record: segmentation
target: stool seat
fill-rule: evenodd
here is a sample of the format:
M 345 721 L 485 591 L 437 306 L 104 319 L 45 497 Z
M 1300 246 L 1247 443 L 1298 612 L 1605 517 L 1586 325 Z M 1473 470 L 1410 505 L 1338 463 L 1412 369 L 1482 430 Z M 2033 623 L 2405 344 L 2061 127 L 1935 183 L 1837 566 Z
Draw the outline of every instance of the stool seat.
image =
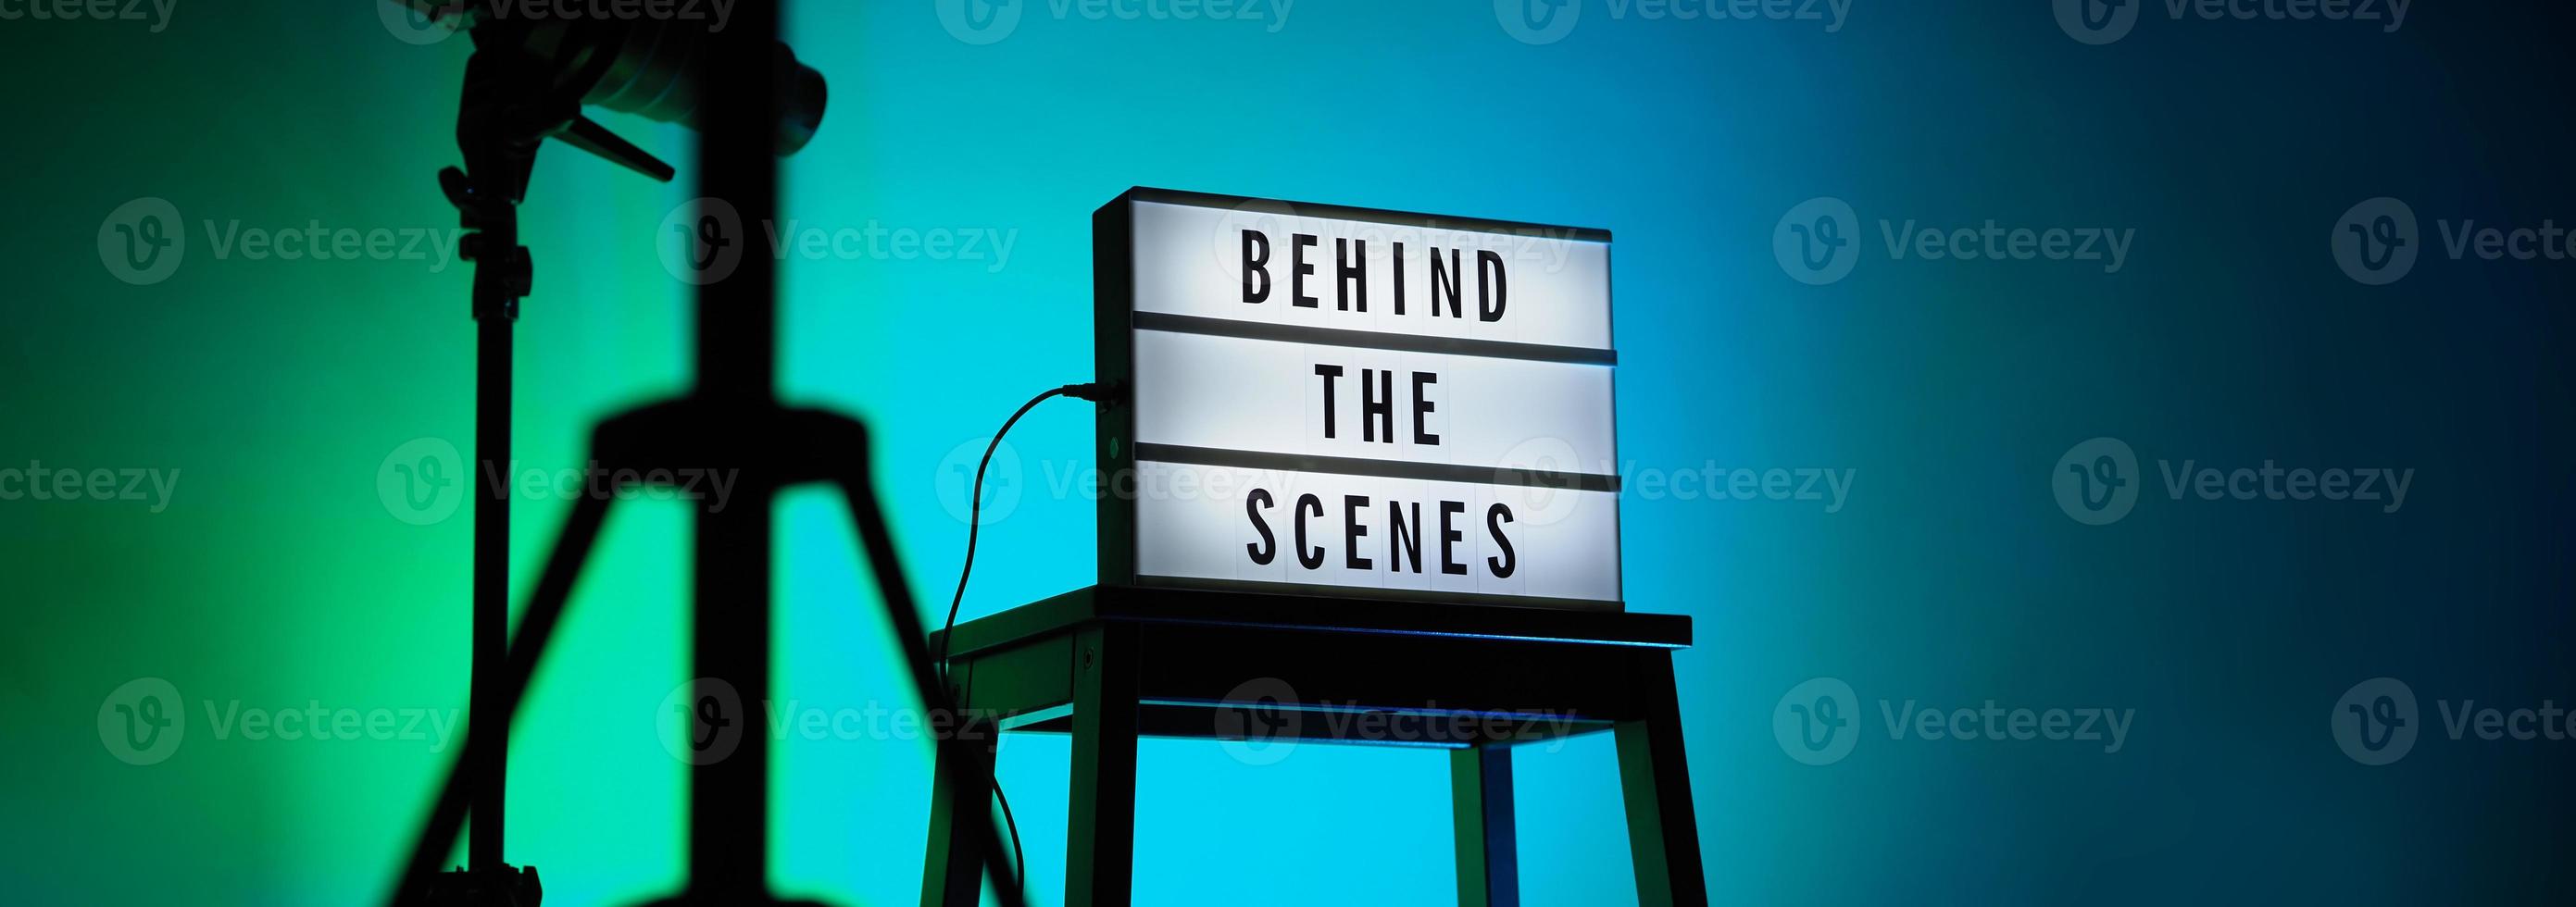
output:
M 1682 648 L 1691 645 L 1691 620 L 1688 616 L 1638 613 L 1608 608 L 1590 610 L 1324 597 L 1257 592 L 1104 585 L 1081 588 L 960 624 L 953 633 L 952 656 L 1028 639 L 1091 620 L 1227 625 L 1351 633 L 1383 633 Z M 932 651 L 938 651 L 945 633 L 931 632 Z
M 1125 904 L 1131 891 L 1135 741 L 1141 737 L 1419 747 L 1450 752 L 1462 905 L 1515 904 L 1509 747 L 1598 730 L 1615 732 L 1641 904 L 1706 903 L 1670 657 L 1692 643 L 1687 616 L 1219 590 L 1105 585 L 1084 588 L 967 622 L 930 638 L 931 652 L 948 652 L 950 693 L 972 728 L 1073 735 L 1067 905 Z M 971 905 L 980 901 L 980 860 L 973 848 L 990 821 L 990 779 L 957 777 L 943 767 L 936 784 L 923 904 Z

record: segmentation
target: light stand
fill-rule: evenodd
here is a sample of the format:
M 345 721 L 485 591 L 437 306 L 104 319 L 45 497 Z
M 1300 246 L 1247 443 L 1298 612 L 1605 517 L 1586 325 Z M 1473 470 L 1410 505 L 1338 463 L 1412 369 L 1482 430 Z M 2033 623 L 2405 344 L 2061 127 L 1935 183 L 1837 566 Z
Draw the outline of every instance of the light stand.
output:
M 697 323 L 698 387 L 690 395 L 614 416 L 594 430 L 592 463 L 605 475 L 736 475 L 739 506 L 701 508 L 696 519 L 694 589 L 695 675 L 729 680 L 753 709 L 768 699 L 771 619 L 771 503 L 785 487 L 825 481 L 841 489 L 923 703 L 945 709 L 958 695 L 941 681 L 871 482 L 866 428 L 847 416 L 781 406 L 775 397 L 776 257 L 748 253 L 730 278 L 700 287 Z M 590 41 L 552 40 L 552 56 L 532 55 L 528 33 L 505 20 L 476 26 L 457 127 L 467 169 L 441 171 L 441 185 L 469 230 L 464 255 L 474 263 L 473 314 L 478 323 L 476 464 L 487 479 L 508 461 L 513 320 L 531 282 L 527 249 L 518 242 L 516 215 L 540 143 L 551 136 L 665 181 L 672 168 L 580 116 L 584 96 L 628 58 L 612 53 L 628 34 L 620 28 Z M 619 487 L 580 497 L 549 556 L 514 643 L 508 639 L 506 482 L 488 483 L 475 520 L 471 719 L 463 752 L 452 766 L 393 893 L 394 904 L 476 903 L 531 907 L 541 896 L 534 869 L 512 870 L 502 856 L 508 729 Z M 734 100 L 684 112 L 700 127 L 703 196 L 731 200 L 750 229 L 775 221 L 778 151 L 809 136 L 819 117 L 821 84 L 778 43 L 776 3 L 743 2 L 729 28 L 703 35 L 704 58 L 686 60 L 698 97 Z M 669 903 L 772 904 L 766 889 L 768 740 L 746 731 L 732 755 L 691 769 L 689 890 Z M 971 742 L 990 725 L 969 724 L 937 741 L 934 757 L 943 770 L 981 778 L 992 772 L 991 749 Z M 975 826 L 986 868 L 1005 907 L 1024 904 L 1024 892 L 986 815 Z M 470 810 L 475 820 L 465 872 L 437 872 Z M 665 54 L 667 28 L 642 42 Z M 649 72 L 616 74 L 628 87 L 644 81 Z
M 469 483 L 485 489 L 474 511 L 469 711 L 478 715 L 503 713 L 498 672 L 506 657 L 510 619 L 508 582 L 509 482 L 497 480 L 508 462 L 511 443 L 514 337 L 519 301 L 531 292 L 532 268 L 527 248 L 519 243 L 517 215 L 541 142 L 553 136 L 666 182 L 674 170 L 580 115 L 581 95 L 549 77 L 556 67 L 513 46 L 486 46 L 485 40 L 500 33 L 476 31 L 477 49 L 467 65 L 455 134 L 467 167 L 441 170 L 440 185 L 468 231 L 461 242 L 461 255 L 474 267 L 471 314 L 476 323 L 475 470 Z M 495 743 L 465 767 L 476 779 L 467 877 L 447 881 L 467 894 L 519 892 L 518 900 L 533 902 L 538 889 L 533 873 L 514 872 L 505 863 L 507 724 L 491 728 Z

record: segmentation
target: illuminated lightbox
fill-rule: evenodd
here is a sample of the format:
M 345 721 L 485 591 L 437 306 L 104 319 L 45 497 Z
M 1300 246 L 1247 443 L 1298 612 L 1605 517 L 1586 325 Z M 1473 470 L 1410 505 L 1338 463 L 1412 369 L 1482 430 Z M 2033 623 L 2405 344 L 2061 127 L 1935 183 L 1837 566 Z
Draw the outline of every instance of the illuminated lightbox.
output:
M 1096 372 L 1128 389 L 1127 404 L 1103 409 L 1098 439 L 1106 483 L 1100 509 L 1101 582 L 1602 608 L 1621 604 L 1608 236 L 1607 232 L 1135 188 L 1095 212 Z

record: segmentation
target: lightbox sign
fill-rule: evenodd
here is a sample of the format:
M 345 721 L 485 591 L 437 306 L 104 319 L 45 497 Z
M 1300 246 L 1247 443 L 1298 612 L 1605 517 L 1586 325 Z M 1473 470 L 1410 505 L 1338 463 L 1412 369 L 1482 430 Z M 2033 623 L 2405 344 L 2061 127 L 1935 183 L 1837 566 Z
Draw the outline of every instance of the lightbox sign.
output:
M 1138 188 L 1095 212 L 1096 372 L 1128 389 L 1128 404 L 1103 409 L 1098 438 L 1107 487 L 1100 509 L 1101 582 L 1602 608 L 1621 604 L 1608 236 L 1607 232 Z

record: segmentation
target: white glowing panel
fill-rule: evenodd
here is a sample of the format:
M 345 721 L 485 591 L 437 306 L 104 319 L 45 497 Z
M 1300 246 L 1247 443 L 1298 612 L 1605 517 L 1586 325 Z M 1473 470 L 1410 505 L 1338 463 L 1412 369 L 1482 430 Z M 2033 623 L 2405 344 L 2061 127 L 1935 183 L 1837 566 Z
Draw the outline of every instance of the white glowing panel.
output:
M 1287 203 L 1254 200 L 1223 207 L 1137 202 L 1134 210 L 1135 311 L 1298 326 L 1611 350 L 1608 242 L 1569 238 L 1588 232 L 1540 226 L 1505 232 L 1306 216 Z M 1487 309 L 1501 305 L 1500 317 L 1482 318 L 1479 296 Z M 1342 280 L 1344 265 L 1358 270 L 1355 281 Z
M 1570 472 L 1615 472 L 1615 439 L 1610 368 L 1606 366 L 1369 349 L 1147 330 L 1135 335 L 1136 441 L 1148 444 Z
M 1595 601 L 1619 599 L 1616 495 L 1607 492 L 1141 462 L 1137 474 L 1138 569 L 1152 576 Z

